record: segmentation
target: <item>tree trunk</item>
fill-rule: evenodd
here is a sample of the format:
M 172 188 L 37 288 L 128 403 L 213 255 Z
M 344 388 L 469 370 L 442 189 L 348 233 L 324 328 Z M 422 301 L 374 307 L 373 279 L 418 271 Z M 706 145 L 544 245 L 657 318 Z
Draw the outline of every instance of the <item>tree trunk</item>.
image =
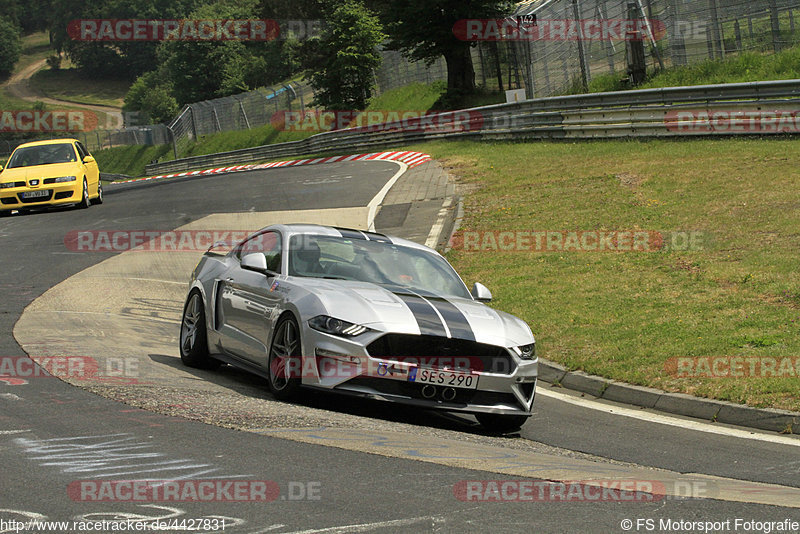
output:
M 463 45 L 455 47 L 447 51 L 444 55 L 447 66 L 448 76 L 448 91 L 460 91 L 466 93 L 474 92 L 476 88 L 475 81 L 475 73 L 471 56 L 469 43 L 464 43 Z

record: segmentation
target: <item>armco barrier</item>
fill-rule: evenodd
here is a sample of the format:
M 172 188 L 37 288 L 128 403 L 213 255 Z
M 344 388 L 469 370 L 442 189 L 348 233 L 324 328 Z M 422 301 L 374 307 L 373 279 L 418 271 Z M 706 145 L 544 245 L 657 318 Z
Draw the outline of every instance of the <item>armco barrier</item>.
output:
M 799 133 L 800 126 L 796 131 L 724 128 L 709 124 L 700 129 L 684 128 L 675 114 L 679 112 L 711 112 L 743 110 L 778 111 L 796 114 L 800 111 L 800 80 L 790 80 L 665 88 L 550 97 L 437 114 L 434 127 L 422 128 L 400 123 L 382 124 L 379 131 L 360 127 L 320 133 L 301 141 L 274 144 L 147 165 L 147 174 L 161 174 L 214 166 L 227 165 L 308 154 L 321 154 L 346 151 L 350 153 L 382 147 L 397 146 L 438 139 L 457 138 L 522 140 L 529 139 L 569 139 L 735 135 L 754 135 Z

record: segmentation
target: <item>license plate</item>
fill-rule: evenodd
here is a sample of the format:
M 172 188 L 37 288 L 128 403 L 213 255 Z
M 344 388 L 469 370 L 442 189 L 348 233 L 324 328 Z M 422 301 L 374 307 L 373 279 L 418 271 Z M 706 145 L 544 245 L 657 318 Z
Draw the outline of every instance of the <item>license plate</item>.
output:
M 48 196 L 49 192 L 48 190 L 36 190 L 38 191 L 34 191 L 26 192 L 22 193 L 22 198 L 31 198 L 44 197 Z
M 448 387 L 468 389 L 477 389 L 479 375 L 452 371 L 417 368 L 409 370 L 409 376 L 408 380 L 419 383 L 437 385 Z

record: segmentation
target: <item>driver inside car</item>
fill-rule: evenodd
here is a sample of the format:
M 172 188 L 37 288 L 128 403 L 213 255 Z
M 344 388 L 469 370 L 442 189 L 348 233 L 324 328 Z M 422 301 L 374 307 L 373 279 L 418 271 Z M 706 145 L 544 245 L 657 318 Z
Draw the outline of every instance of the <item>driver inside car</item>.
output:
M 290 260 L 292 264 L 290 270 L 300 275 L 317 274 L 324 274 L 324 270 L 320 262 L 321 253 L 319 245 L 314 241 L 307 241 L 301 248 L 291 251 Z

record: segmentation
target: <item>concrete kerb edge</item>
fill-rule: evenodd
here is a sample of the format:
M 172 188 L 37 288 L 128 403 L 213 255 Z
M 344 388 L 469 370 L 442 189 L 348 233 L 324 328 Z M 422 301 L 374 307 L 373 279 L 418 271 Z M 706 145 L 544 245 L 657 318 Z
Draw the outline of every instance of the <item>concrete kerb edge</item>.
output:
M 701 398 L 679 393 L 673 393 L 645 387 L 628 384 L 577 371 L 569 371 L 561 365 L 539 358 L 539 378 L 545 382 L 589 394 L 597 398 L 653 409 L 664 412 L 716 422 L 777 432 L 784 432 L 800 426 L 800 413 L 783 410 L 758 408 L 717 400 Z

